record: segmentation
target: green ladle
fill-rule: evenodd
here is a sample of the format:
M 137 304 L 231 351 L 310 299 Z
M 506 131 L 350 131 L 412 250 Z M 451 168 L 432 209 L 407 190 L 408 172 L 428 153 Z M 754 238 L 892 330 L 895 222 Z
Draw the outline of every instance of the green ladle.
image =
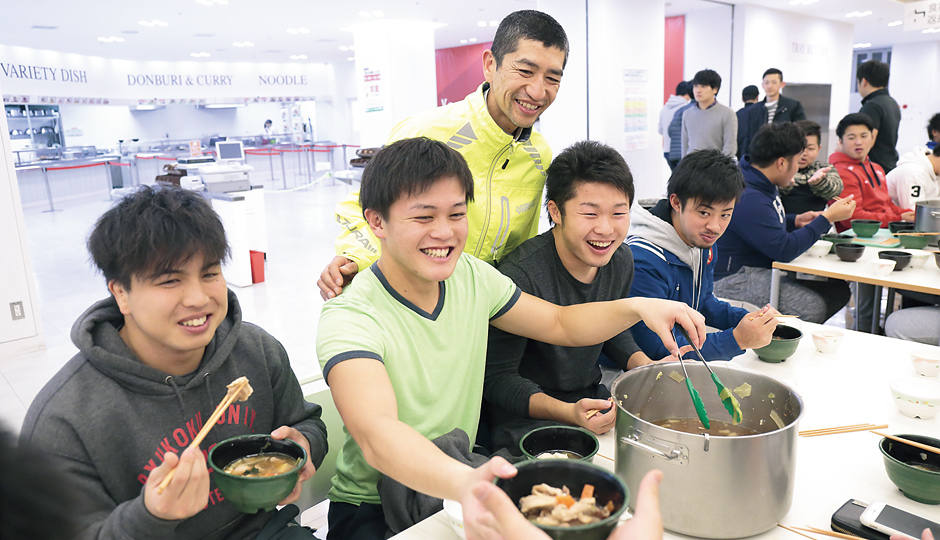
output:
M 699 394 L 692 384 L 681 355 L 679 357 L 679 361 L 685 376 L 685 382 L 698 417 L 705 428 L 710 430 L 710 423 L 703 403 Z M 685 330 L 680 326 L 678 326 L 687 340 L 691 343 Z
M 679 326 L 679 331 L 687 341 L 693 348 L 710 373 L 719 393 L 719 397 L 726 409 L 732 417 L 732 422 L 735 426 L 742 421 L 743 417 L 739 402 L 733 395 L 722 383 L 718 377 L 713 371 L 697 346 L 692 341 L 688 333 L 683 327 Z M 709 427 L 706 423 L 706 429 Z M 699 408 L 697 403 L 696 408 Z

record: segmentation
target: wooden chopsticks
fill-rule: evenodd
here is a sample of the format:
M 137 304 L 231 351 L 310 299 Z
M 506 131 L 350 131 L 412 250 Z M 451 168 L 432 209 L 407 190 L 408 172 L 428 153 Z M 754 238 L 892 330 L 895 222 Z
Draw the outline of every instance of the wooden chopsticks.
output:
M 869 430 L 874 434 L 899 442 L 927 451 L 935 453 L 940 454 L 940 448 L 935 447 L 927 445 L 911 440 L 886 434 L 872 430 Z
M 798 432 L 799 436 L 809 437 L 834 434 L 862 431 L 869 431 L 875 429 L 883 429 L 888 427 L 888 424 L 879 425 L 875 425 L 870 423 L 868 424 L 859 424 L 811 430 L 807 430 Z
M 817 528 L 813 527 L 794 527 L 794 529 L 823 535 L 841 539 L 846 540 L 857 540 L 861 538 L 858 536 L 840 533 Z
M 204 422 L 203 426 L 190 444 L 188 448 L 196 447 L 201 443 L 218 420 L 225 411 L 235 400 L 242 401 L 246 400 L 251 394 L 252 390 L 247 377 L 240 377 L 227 386 L 228 390 L 226 395 L 216 408 L 210 417 Z M 176 469 L 172 469 L 157 487 L 157 493 L 161 494 L 174 476 Z
M 786 526 L 782 524 L 778 523 L 778 526 L 789 531 L 809 539 L 812 540 L 816 540 L 816 539 L 810 536 L 798 531 L 793 528 Z
M 899 232 L 895 233 L 891 233 L 895 236 L 925 236 L 940 235 L 940 232 Z

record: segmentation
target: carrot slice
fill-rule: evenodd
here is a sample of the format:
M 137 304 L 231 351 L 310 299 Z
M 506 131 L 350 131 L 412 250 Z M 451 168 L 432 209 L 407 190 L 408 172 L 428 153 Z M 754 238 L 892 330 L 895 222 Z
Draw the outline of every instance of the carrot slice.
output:
M 593 497 L 594 493 L 594 486 L 590 484 L 585 484 L 582 490 L 581 499 L 589 498 Z
M 562 504 L 569 508 L 575 504 L 575 500 L 568 494 L 564 494 L 556 496 L 556 504 Z

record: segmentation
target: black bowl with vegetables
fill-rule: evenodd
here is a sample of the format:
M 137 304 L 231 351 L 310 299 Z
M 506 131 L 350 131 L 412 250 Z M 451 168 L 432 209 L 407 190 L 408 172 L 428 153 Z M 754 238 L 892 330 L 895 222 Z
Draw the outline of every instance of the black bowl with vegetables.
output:
M 509 498 L 519 505 L 522 498 L 533 494 L 533 486 L 544 484 L 557 488 L 566 487 L 570 494 L 570 499 L 563 496 L 558 497 L 553 501 L 549 500 L 547 504 L 564 505 L 569 509 L 588 504 L 580 499 L 586 485 L 590 485 L 596 506 L 607 509 L 608 516 L 586 524 L 554 525 L 533 521 L 534 524 L 555 540 L 605 540 L 617 524 L 620 516 L 626 508 L 628 499 L 628 490 L 624 482 L 614 473 L 594 464 L 578 460 L 546 459 L 527 461 L 517 465 L 518 474 L 512 478 L 495 480 L 496 485 L 505 491 Z M 566 514 L 565 509 L 559 509 L 560 514 Z M 540 511 L 535 507 L 529 514 Z

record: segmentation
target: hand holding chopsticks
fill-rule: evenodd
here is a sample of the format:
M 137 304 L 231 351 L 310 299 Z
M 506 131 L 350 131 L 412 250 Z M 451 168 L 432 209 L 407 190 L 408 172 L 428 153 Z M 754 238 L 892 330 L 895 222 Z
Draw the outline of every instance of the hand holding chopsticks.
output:
M 203 426 L 194 438 L 188 448 L 198 447 L 221 416 L 229 406 L 235 401 L 244 401 L 251 395 L 253 391 L 246 377 L 240 377 L 227 386 L 228 390 L 226 395 L 209 418 L 204 422 Z M 176 469 L 172 469 L 157 487 L 157 493 L 161 494 L 172 479 Z

